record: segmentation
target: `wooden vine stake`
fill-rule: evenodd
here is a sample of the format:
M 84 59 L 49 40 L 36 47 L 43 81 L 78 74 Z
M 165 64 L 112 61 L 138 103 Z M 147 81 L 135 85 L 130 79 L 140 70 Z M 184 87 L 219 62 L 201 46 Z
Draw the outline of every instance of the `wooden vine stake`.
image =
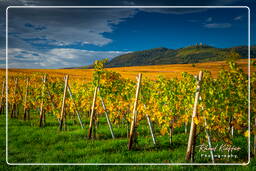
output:
M 94 114 L 95 116 L 95 111 L 96 99 L 98 90 L 98 86 L 95 86 L 94 94 L 93 99 L 93 101 L 91 109 L 90 121 L 88 134 L 88 138 L 91 139 L 92 137 L 92 131 L 93 123 L 95 118 Z
M 234 126 L 232 124 L 231 129 L 231 136 L 233 139 L 234 133 Z M 233 116 L 231 119 L 231 123 L 233 120 Z
M 14 118 L 16 116 L 14 115 L 18 113 L 16 111 L 17 109 L 17 104 L 13 103 L 12 105 L 11 118 Z M 17 97 L 16 96 L 17 86 L 18 80 L 16 77 L 14 80 L 15 84 L 14 87 L 14 91 L 13 98 Z
M 104 110 L 105 116 L 107 120 L 108 125 L 113 139 L 115 138 L 112 127 L 111 123 L 109 119 L 106 107 L 102 97 L 100 95 L 100 101 L 101 99 L 102 106 Z M 100 91 L 99 87 L 98 86 L 98 91 Z
M 253 153 L 255 157 L 256 155 L 256 134 L 254 134 L 254 142 Z M 256 127 L 256 118 L 255 116 L 254 123 L 254 127 Z
M 4 106 L 4 95 L 5 91 L 4 93 L 5 87 L 5 81 L 3 80 L 1 93 L 0 106 L 0 115 L 2 113 Z
M 188 123 L 186 121 L 185 123 L 185 127 L 184 125 L 185 129 L 184 132 L 185 130 L 185 134 L 187 134 L 187 127 Z
M 51 95 L 47 86 L 46 87 L 46 91 L 48 96 L 50 97 L 51 105 L 53 109 L 58 107 L 57 106 L 56 104 L 55 106 L 55 102 L 54 104 L 53 99 Z M 60 119 L 57 117 L 56 117 L 59 123 L 60 125 Z
M 174 126 L 173 128 L 174 119 L 172 119 L 170 123 L 169 137 L 170 146 L 171 145 L 172 145 L 173 138 Z
M 64 90 L 62 102 L 61 112 L 60 116 L 61 114 L 60 119 L 60 126 L 59 127 L 60 131 L 62 131 L 64 119 L 65 119 L 65 101 L 67 89 L 68 84 L 68 80 L 69 76 L 67 74 L 64 78 L 65 81 Z
M 76 107 L 73 97 L 72 92 L 68 84 L 67 86 L 68 92 L 69 94 L 75 109 L 75 113 L 77 114 L 78 118 L 80 124 L 82 129 L 84 128 L 83 124 L 82 123 L 80 115 Z
M 152 139 L 154 145 L 156 145 L 156 141 L 155 136 L 153 130 L 151 121 L 149 116 L 146 114 L 146 116 L 149 127 Z
M 205 130 L 206 134 L 209 148 L 212 149 L 211 138 L 210 140 L 210 135 L 206 129 Z M 214 158 L 213 150 L 210 150 L 211 160 L 212 158 L 212 163 L 215 163 Z M 204 119 L 205 123 L 204 121 L 205 128 L 207 126 L 207 122 L 205 117 Z
M 27 78 L 26 81 L 25 93 L 24 100 L 24 119 L 25 121 L 28 117 L 29 120 L 29 111 L 27 107 L 27 102 L 28 90 L 29 82 L 29 78 Z
M 141 79 L 142 75 L 143 74 L 139 73 L 137 81 L 137 86 L 135 99 L 133 111 L 133 118 L 131 124 L 130 133 L 129 137 L 128 150 L 131 150 L 132 148 L 133 141 L 135 140 L 136 125 L 137 113 L 137 107 L 139 94 Z
M 146 116 L 147 121 L 150 131 L 150 132 L 152 139 L 154 145 L 156 145 L 156 141 L 153 129 L 150 117 L 147 113 Z M 144 107 L 146 110 L 146 106 L 144 103 Z
M 209 149 L 212 149 L 212 145 L 210 135 L 207 130 L 206 128 L 205 131 L 207 138 Z M 213 150 L 210 150 L 211 160 L 212 158 L 212 163 L 215 163 L 214 157 Z M 207 127 L 207 125 L 208 127 L 206 118 L 204 115 L 204 126 Z M 201 102 L 202 99 L 200 95 L 199 99 Z M 203 106 L 202 109 L 204 109 Z
M 196 139 L 196 125 L 193 119 L 197 117 L 197 107 L 198 101 L 200 94 L 200 84 L 203 76 L 203 72 L 201 70 L 199 73 L 199 77 L 197 83 L 196 91 L 195 95 L 195 99 L 194 104 L 192 117 L 190 131 L 188 143 L 187 148 L 186 156 L 186 160 L 191 160 L 193 163 L 194 159 L 194 155 Z
M 42 99 L 40 107 L 40 119 L 39 126 L 42 127 L 43 126 L 43 122 L 44 116 L 44 114 L 45 116 L 43 107 L 44 103 L 44 98 L 43 100 L 44 97 L 46 80 L 47 78 L 45 74 L 43 77 L 43 82 L 42 89 L 41 93 Z

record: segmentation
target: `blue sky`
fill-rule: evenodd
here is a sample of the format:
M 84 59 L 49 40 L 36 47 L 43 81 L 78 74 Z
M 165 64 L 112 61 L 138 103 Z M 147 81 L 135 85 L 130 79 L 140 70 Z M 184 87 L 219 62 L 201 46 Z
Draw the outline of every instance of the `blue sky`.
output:
M 248 21 L 248 14 L 247 9 L 209 9 L 207 10 L 201 9 L 202 11 L 186 14 L 161 13 L 151 12 L 146 12 L 142 11 L 137 13 L 134 17 L 130 18 L 116 26 L 114 32 L 103 34 L 114 41 L 101 48 L 106 49 L 120 50 L 118 49 L 134 51 L 158 47 L 165 47 L 175 49 L 180 48 L 201 42 L 220 48 L 236 46 L 242 45 L 246 45 L 248 41 L 247 39 L 248 27 L 247 25 Z
M 9 11 L 9 47 L 8 51 L 9 59 L 9 68 L 58 68 L 82 66 L 90 64 L 95 60 L 107 57 L 111 59 L 116 56 L 134 51 L 142 50 L 159 47 L 164 47 L 172 49 L 180 48 L 201 42 L 215 47 L 222 48 L 244 45 L 248 43 L 247 37 L 248 31 L 248 12 L 247 8 L 240 8 L 232 9 L 228 8 L 222 9 L 156 9 L 149 8 L 145 9 L 44 9 L 11 9 Z M 0 59 L 0 67 L 4 67 L 4 58 Z M 227 4 L 231 2 L 236 3 L 238 1 L 227 1 Z M 0 21 L 0 29 L 3 25 Z M 0 55 L 4 55 L 3 51 L 1 51 Z M 133 3 L 133 1 L 128 2 Z

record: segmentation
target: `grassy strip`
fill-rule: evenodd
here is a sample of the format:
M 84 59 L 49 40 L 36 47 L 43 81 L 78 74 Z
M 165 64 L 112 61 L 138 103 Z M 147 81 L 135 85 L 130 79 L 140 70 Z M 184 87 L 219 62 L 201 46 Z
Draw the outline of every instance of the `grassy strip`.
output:
M 46 163 L 44 162 L 53 163 L 110 163 L 162 163 L 185 162 L 184 158 L 185 154 L 187 135 L 181 133 L 181 130 L 177 130 L 173 138 L 173 144 L 170 148 L 168 136 L 156 136 L 159 144 L 155 147 L 153 146 L 149 132 L 144 123 L 142 123 L 138 130 L 139 134 L 138 144 L 134 151 L 128 151 L 127 148 L 128 139 L 124 136 L 126 132 L 126 127 L 116 128 L 115 126 L 114 131 L 118 139 L 112 140 L 108 128 L 104 119 L 100 120 L 99 128 L 97 131 L 97 139 L 93 140 L 87 140 L 86 138 L 88 127 L 87 123 L 85 130 L 81 130 L 78 124 L 74 125 L 72 121 L 68 122 L 68 131 L 58 132 L 58 125 L 55 119 L 49 116 L 48 115 L 47 126 L 43 128 L 39 128 L 36 120 L 29 122 L 25 122 L 21 120 L 13 119 L 9 119 L 9 152 L 8 150 L 9 157 L 8 161 L 12 163 Z M 8 166 L 5 161 L 5 118 L 2 114 L 0 117 L 0 127 L 1 125 L 0 136 L 1 142 L 0 146 L 1 150 L 0 151 L 1 155 L 0 162 L 1 163 L 0 170 L 53 170 L 57 169 L 74 170 L 80 169 L 99 170 L 113 170 L 127 169 L 142 170 L 148 169 L 157 170 L 184 170 L 201 169 L 205 170 L 211 168 L 211 170 L 250 170 L 255 169 L 255 160 L 253 160 L 249 166 L 218 166 L 214 167 L 204 166 Z M 196 161 L 199 162 L 204 162 L 197 156 Z

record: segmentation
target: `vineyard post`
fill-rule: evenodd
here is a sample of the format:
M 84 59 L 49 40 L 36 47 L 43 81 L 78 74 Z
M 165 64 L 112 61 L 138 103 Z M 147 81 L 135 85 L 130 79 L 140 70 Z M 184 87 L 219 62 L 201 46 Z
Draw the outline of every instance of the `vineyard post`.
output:
M 207 130 L 205 130 L 207 137 L 208 145 L 211 150 L 210 151 L 212 162 L 213 163 L 215 163 L 214 158 L 212 147 L 211 143 L 210 136 Z M 205 123 L 205 126 L 207 126 L 207 122 L 205 117 L 204 119 L 205 121 L 204 125 Z
M 153 143 L 154 143 L 155 146 L 156 144 L 155 135 L 154 134 L 151 121 L 149 116 L 150 115 L 146 114 L 147 123 L 148 123 L 151 135 Z M 144 103 L 144 108 L 146 108 L 146 106 Z
M 0 106 L 0 115 L 2 113 L 4 106 L 3 108 L 4 104 L 3 102 L 4 96 L 5 91 L 4 93 L 5 87 L 5 81 L 3 80 L 2 88 L 1 93 Z
M 155 135 L 154 134 L 151 121 L 149 116 L 150 115 L 146 114 L 147 121 L 149 126 L 152 139 L 154 145 L 156 145 Z
M 93 101 L 91 109 L 90 123 L 89 126 L 88 138 L 91 139 L 92 133 L 93 121 L 95 118 L 94 119 L 95 111 L 96 98 L 97 96 L 98 86 L 95 86 L 94 94 L 93 99 Z
M 46 75 L 43 76 L 43 81 L 42 92 L 41 93 L 42 99 L 40 107 L 40 121 L 39 126 L 42 127 L 43 125 L 43 117 L 44 113 L 43 109 L 44 101 L 43 96 L 44 98 L 44 92 L 46 81 Z
M 97 114 L 98 114 L 96 110 L 93 118 L 93 125 L 92 130 L 93 134 L 92 132 L 92 138 L 95 139 L 96 139 L 96 135 L 97 125 Z
M 22 99 L 23 99 L 22 92 L 19 86 L 18 87 L 18 82 L 17 84 L 17 91 L 19 94 L 21 98 Z M 19 114 L 19 105 L 17 102 L 16 107 L 16 113 L 15 111 L 17 118 Z M 22 104 L 21 105 L 22 107 Z
M 190 160 L 191 159 L 192 163 L 194 160 L 194 155 L 196 139 L 196 125 L 193 119 L 197 117 L 197 106 L 200 93 L 200 84 L 203 76 L 203 72 L 201 70 L 199 73 L 199 78 L 197 82 L 197 84 L 195 96 L 193 112 L 192 117 L 190 131 L 188 143 L 187 148 L 186 156 L 186 160 Z
M 56 108 L 56 107 L 53 102 L 53 99 L 46 85 L 46 89 L 48 96 L 49 96 L 51 101 L 51 105 L 53 109 Z M 60 120 L 57 116 L 57 119 L 60 125 Z
M 11 118 L 12 118 L 16 117 L 14 115 L 16 112 L 16 104 L 13 103 L 12 105 Z M 16 94 L 17 85 L 18 81 L 16 77 L 14 80 L 15 84 L 14 87 L 14 91 L 13 98 L 15 98 Z
M 133 141 L 135 140 L 135 136 L 134 135 L 136 130 L 135 129 L 136 125 L 137 113 L 137 107 L 139 94 L 141 79 L 142 75 L 140 72 L 137 79 L 137 86 L 135 99 L 133 111 L 133 118 L 131 124 L 130 133 L 129 137 L 128 150 L 131 150 L 132 148 Z
M 105 116 L 107 120 L 108 125 L 113 139 L 115 138 L 112 128 L 111 122 L 110 122 L 107 111 L 103 98 L 100 96 L 100 99 L 104 110 Z M 100 92 L 99 86 L 98 88 L 98 92 Z
M 16 104 L 15 102 L 15 118 L 18 118 L 19 110 L 19 108 L 17 107 L 19 107 L 17 102 Z M 17 77 L 16 86 L 16 90 L 18 94 L 18 79 Z M 15 96 L 16 96 L 16 95 L 15 94 Z
M 254 134 L 254 144 L 253 151 L 255 157 L 256 155 L 256 134 Z M 254 123 L 254 127 L 256 127 L 256 118 L 255 116 Z
M 66 114 L 66 110 L 64 108 L 63 119 L 63 130 L 66 131 L 67 131 L 67 125 L 66 121 L 67 115 Z
M 233 139 L 234 131 L 234 126 L 232 124 L 231 131 L 231 135 Z M 231 123 L 233 120 L 233 116 L 231 119 Z
M 129 123 L 127 123 L 126 126 L 126 130 L 127 138 L 129 138 Z
M 174 127 L 173 128 L 174 119 L 172 119 L 170 123 L 169 137 L 170 145 L 172 144 L 173 135 Z
M 187 134 L 187 127 L 188 123 L 186 121 L 185 123 L 185 134 Z
M 207 137 L 208 145 L 210 149 L 210 153 L 212 161 L 212 163 L 215 163 L 214 158 L 214 156 L 212 148 L 210 135 L 207 130 L 206 128 L 205 131 Z M 207 123 L 205 115 L 204 118 L 204 126 L 207 127 Z M 201 102 L 202 99 L 200 95 L 199 99 Z M 204 109 L 203 106 L 202 109 Z
M 24 102 L 24 119 L 25 121 L 28 116 L 29 114 L 27 107 L 27 100 L 28 92 L 29 78 L 27 78 L 26 81 L 25 93 Z
M 76 113 L 80 124 L 82 129 L 84 128 L 83 124 L 82 123 L 80 115 L 76 107 L 73 97 L 72 92 L 68 84 L 67 86 L 68 92 L 70 96 L 70 97 L 75 109 L 75 113 Z
M 65 117 L 65 110 L 64 112 L 65 108 L 65 103 L 66 93 L 67 89 L 68 81 L 69 76 L 67 74 L 64 78 L 65 82 L 63 96 L 61 109 L 60 124 L 59 128 L 61 132 L 63 126 L 63 122 Z

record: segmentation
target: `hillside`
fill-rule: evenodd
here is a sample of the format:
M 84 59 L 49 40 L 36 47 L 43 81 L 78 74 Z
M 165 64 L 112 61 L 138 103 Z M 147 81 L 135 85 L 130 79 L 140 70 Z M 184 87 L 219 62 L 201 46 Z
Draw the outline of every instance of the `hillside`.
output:
M 213 77 L 216 77 L 221 69 L 226 68 L 227 70 L 228 66 L 225 61 L 219 61 L 217 62 L 198 63 L 194 65 L 188 64 L 178 64 L 156 65 L 140 66 L 120 67 L 106 68 L 106 70 L 120 73 L 122 77 L 127 78 L 132 80 L 136 80 L 137 73 L 143 73 L 143 77 L 146 77 L 152 79 L 157 79 L 159 75 L 169 78 L 181 78 L 182 72 L 186 72 L 194 75 L 198 74 L 200 70 L 207 70 L 211 72 Z M 86 81 L 92 81 L 94 69 L 85 69 L 81 68 L 77 69 L 73 68 L 74 69 L 11 69 L 11 68 L 7 71 L 10 73 L 27 73 L 25 74 L 34 73 L 42 73 L 51 75 L 54 74 L 54 77 L 58 77 L 62 79 L 64 75 L 68 75 L 72 78 L 80 78 Z M 242 67 L 243 70 L 246 74 L 248 71 L 248 59 L 241 59 L 236 61 L 238 65 Z M 0 77 L 5 75 L 6 72 L 5 69 L 0 69 Z M 251 67 L 251 73 L 256 72 L 256 68 L 254 64 L 254 67 Z M 256 62 L 256 59 L 251 60 Z
M 153 65 L 170 64 L 186 64 L 193 63 L 208 62 L 225 60 L 231 50 L 233 50 L 239 54 L 243 58 L 247 58 L 247 46 L 241 46 L 230 48 L 221 48 L 223 49 L 213 47 L 206 45 L 197 45 L 193 46 L 189 46 L 184 48 L 176 49 L 177 50 L 165 48 L 164 47 L 151 49 L 147 50 L 133 52 L 126 54 L 118 56 L 114 58 L 106 64 L 106 67 L 114 67 L 135 66 Z M 251 46 L 251 57 L 256 57 L 256 46 Z
M 248 46 L 236 46 L 238 47 L 227 48 L 227 50 L 231 50 L 232 49 L 241 55 L 242 58 L 248 58 Z M 250 53 L 251 58 L 256 58 L 256 46 L 254 45 L 255 46 L 251 46 L 250 51 L 251 55 Z

